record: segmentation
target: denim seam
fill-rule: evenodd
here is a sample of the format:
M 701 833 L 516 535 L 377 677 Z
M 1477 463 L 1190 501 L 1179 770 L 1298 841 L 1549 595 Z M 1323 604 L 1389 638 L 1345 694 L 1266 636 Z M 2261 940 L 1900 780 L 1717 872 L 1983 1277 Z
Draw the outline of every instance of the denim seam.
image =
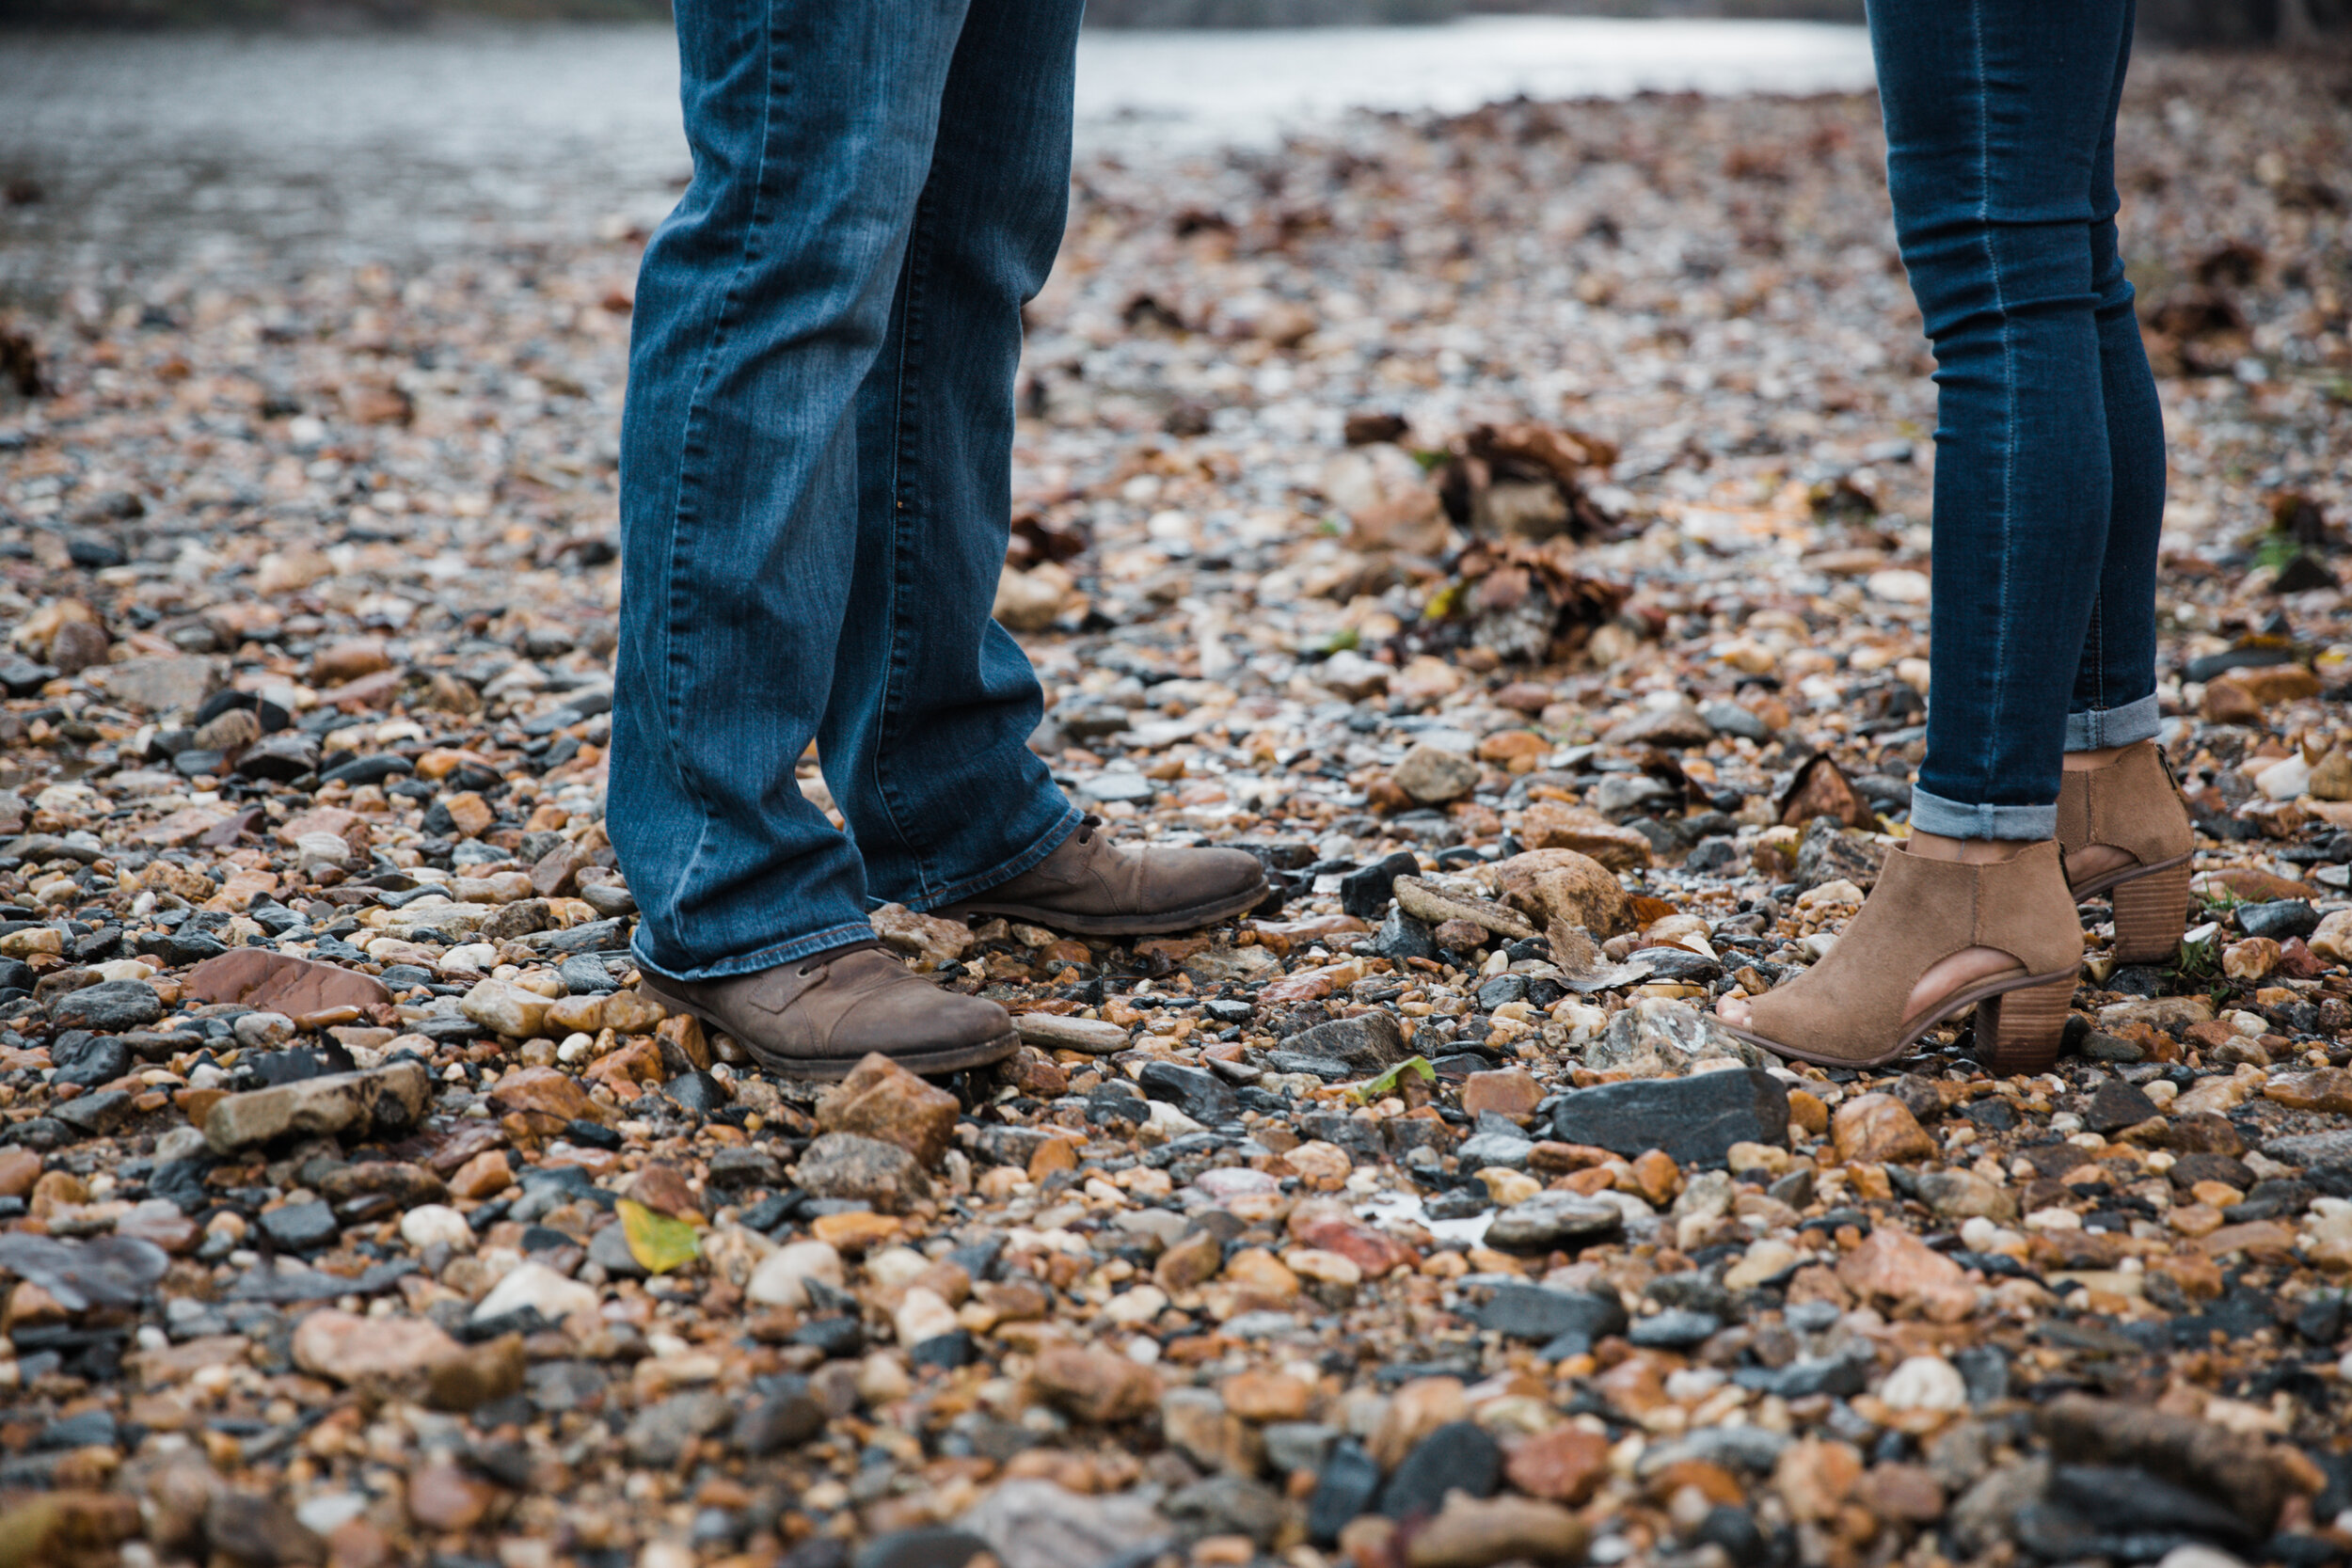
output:
M 889 595 L 890 647 L 884 674 L 873 763 L 875 791 L 893 831 L 914 861 L 917 887 L 927 889 L 933 879 L 930 858 L 907 832 L 907 813 L 891 782 L 884 757 L 899 735 L 906 659 L 905 622 L 900 612 L 910 551 L 906 533 L 911 522 L 909 469 L 915 468 L 918 441 L 911 425 L 921 416 L 909 392 L 911 374 L 921 342 L 924 286 L 928 274 L 930 194 L 928 176 L 914 206 L 904 266 L 904 306 L 892 404 L 894 437 L 892 451 Z
M 2090 640 L 2093 677 L 2096 684 L 2095 709 L 2103 712 L 2107 705 L 2109 688 L 2107 683 L 2104 654 L 2104 593 L 2094 593 Z
M 759 32 L 767 64 L 768 87 L 762 98 L 756 172 L 751 183 L 751 212 L 743 228 L 743 245 L 730 277 L 688 403 L 682 436 L 679 488 L 673 501 L 668 612 L 663 621 L 665 694 L 672 736 L 687 729 L 683 683 L 687 663 L 676 630 L 693 598 L 683 546 L 689 514 L 686 491 L 695 484 L 705 459 L 698 435 L 701 416 L 707 411 L 703 398 L 714 365 L 727 341 L 729 325 L 739 310 L 743 279 L 756 258 L 773 125 L 773 112 L 780 96 L 777 76 L 787 52 L 776 49 L 771 21 Z M 670 750 L 683 790 L 695 803 L 699 818 L 695 842 L 679 875 L 679 886 L 690 886 L 708 846 L 713 812 L 711 800 L 680 749 L 673 744 Z
M 982 893 L 1015 878 L 1039 865 L 1064 843 L 1085 820 L 1084 815 L 1073 805 L 1047 831 L 1027 848 L 995 867 L 955 883 L 935 895 L 927 895 L 919 910 L 928 911 Z
M 2018 384 L 2012 323 L 2009 316 L 1994 230 L 1989 71 L 1985 52 L 1982 0 L 1970 5 L 1979 156 L 1979 218 L 1996 316 L 2000 325 L 2007 404 L 1999 500 L 2001 536 L 1995 594 L 1997 632 L 1993 667 L 1996 672 L 2009 669 L 2011 587 L 2016 575 L 2011 554 L 2015 542 L 2014 495 Z M 2000 734 L 2008 683 L 1997 676 L 1993 684 L 1988 726 L 1992 735 Z M 1981 782 L 1991 754 L 1982 752 L 1975 759 L 1976 775 Z
M 662 970 L 636 942 L 632 942 L 632 952 L 639 961 L 677 980 L 701 981 L 723 979 L 760 972 L 818 953 L 857 942 L 873 940 L 874 930 L 870 924 L 861 922 L 839 925 L 760 948 L 751 953 L 697 968 L 691 974 Z

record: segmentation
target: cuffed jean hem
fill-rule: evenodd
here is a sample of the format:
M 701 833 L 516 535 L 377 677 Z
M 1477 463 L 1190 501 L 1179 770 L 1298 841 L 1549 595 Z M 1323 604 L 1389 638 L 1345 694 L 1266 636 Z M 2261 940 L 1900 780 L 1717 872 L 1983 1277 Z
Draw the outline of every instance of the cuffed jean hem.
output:
M 2131 744 L 2156 736 L 2162 724 L 2159 700 L 2153 693 L 2120 707 L 2069 713 L 2066 722 L 2064 751 L 2084 752 Z
M 631 944 L 630 953 L 640 966 L 675 979 L 689 981 L 718 980 L 754 974 L 851 943 L 876 940 L 876 933 L 869 923 L 845 923 L 758 949 L 753 953 L 686 970 L 670 970 L 654 961 L 644 948 L 643 925 Z
M 2045 805 L 1973 805 L 1948 800 L 1915 786 L 1912 795 L 1910 823 L 1913 830 L 1961 839 L 2039 840 L 2056 837 L 2058 812 L 2056 802 Z
M 1026 848 L 993 869 L 961 880 L 938 894 L 926 896 L 919 904 L 910 899 L 910 906 L 925 913 L 980 894 L 1020 876 L 1042 863 L 1073 834 L 1085 820 L 1085 814 L 1074 806 L 1065 804 L 1061 816 Z

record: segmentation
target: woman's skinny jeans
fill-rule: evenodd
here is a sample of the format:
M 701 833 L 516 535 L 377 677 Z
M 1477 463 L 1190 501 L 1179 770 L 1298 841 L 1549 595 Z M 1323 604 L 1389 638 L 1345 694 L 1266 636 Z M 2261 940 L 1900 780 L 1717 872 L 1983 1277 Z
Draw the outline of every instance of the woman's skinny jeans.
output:
M 1869 0 L 1868 16 L 1887 135 L 1889 181 L 1900 249 L 1936 356 L 1939 395 L 1933 517 L 1931 689 L 1927 753 L 1913 797 L 1913 828 L 1960 838 L 2037 839 L 2054 836 L 2063 752 L 2125 744 L 2155 735 L 2153 593 L 2166 469 L 2160 412 L 2119 248 L 2113 138 L 2134 24 L 2133 0 Z

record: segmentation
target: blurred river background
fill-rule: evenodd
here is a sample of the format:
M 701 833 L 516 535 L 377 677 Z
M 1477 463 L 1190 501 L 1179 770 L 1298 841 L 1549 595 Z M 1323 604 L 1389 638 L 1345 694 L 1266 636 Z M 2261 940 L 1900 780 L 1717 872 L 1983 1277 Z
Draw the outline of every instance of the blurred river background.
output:
M 416 263 L 485 240 L 564 242 L 658 221 L 690 169 L 677 105 L 674 39 L 663 24 L 442 24 L 415 31 L 300 32 L 21 33 L 0 47 L 0 301 L 36 307 L 76 286 L 119 298 L 185 272 L 298 273 L 322 264 Z M 1810 93 L 1864 89 L 1873 79 L 1861 28 L 1804 22 L 1508 16 L 1414 26 L 1087 31 L 1079 48 L 1078 149 L 1135 162 L 1277 143 L 1286 132 L 1327 128 L 1351 111 L 1458 114 L 1497 99 L 1620 97 L 1642 91 Z

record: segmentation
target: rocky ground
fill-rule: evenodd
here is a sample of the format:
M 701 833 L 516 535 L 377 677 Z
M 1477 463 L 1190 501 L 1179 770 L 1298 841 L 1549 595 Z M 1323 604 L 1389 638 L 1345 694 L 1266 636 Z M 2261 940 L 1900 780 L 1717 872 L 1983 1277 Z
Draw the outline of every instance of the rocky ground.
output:
M 1762 990 L 1825 952 L 1903 820 L 1921 740 L 1931 388 L 1886 223 L 1874 106 L 1865 99 L 1501 106 L 1448 123 L 1366 121 L 1270 156 L 1081 170 L 1065 266 L 1032 311 L 1014 549 L 997 610 L 1025 636 L 1055 700 L 1036 745 L 1120 834 L 1250 847 L 1281 894 L 1232 928 L 1126 945 L 881 911 L 883 937 L 945 984 L 1003 999 L 1027 1043 L 1008 1067 L 930 1086 L 878 1065 L 831 1092 L 773 1082 L 633 989 L 630 894 L 601 824 L 612 637 L 614 439 L 635 239 L 573 251 L 489 244 L 414 275 L 195 273 L 14 325 L 0 442 L 6 614 L 0 858 L 0 1563 L 883 1564 L 1479 1564 L 2323 1563 L 2352 1548 L 2351 1272 L 2352 632 L 2339 588 L 2352 445 L 2352 65 L 2313 59 L 2145 62 L 2124 111 L 2125 220 L 2174 446 L 2163 594 L 2166 739 L 2201 828 L 2193 931 L 2177 968 L 2118 967 L 2098 904 L 2066 1057 L 2044 1077 L 1988 1078 L 1961 1019 L 1898 1071 L 1788 1071 L 1706 1025 L 1713 996 Z

